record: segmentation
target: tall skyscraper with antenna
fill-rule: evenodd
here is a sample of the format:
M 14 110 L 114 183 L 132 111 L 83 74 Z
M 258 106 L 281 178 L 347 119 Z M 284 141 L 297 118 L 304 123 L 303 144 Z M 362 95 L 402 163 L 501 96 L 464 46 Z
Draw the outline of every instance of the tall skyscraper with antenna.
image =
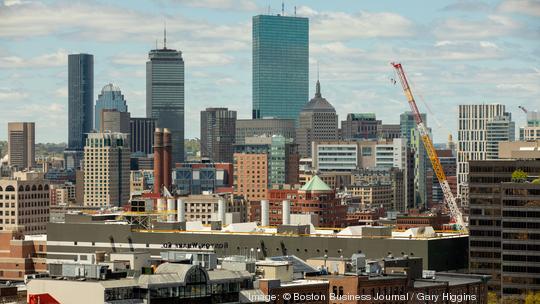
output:
M 284 11 L 282 6 L 282 13 L 278 15 L 259 15 L 253 17 L 252 31 L 253 45 L 252 54 L 253 58 L 252 75 L 252 119 L 268 117 L 294 119 L 298 121 L 299 114 L 302 109 L 309 99 L 309 28 L 308 17 L 284 16 Z
M 149 60 L 146 65 L 146 113 L 147 117 L 156 119 L 156 128 L 168 128 L 172 135 L 172 159 L 173 163 L 184 161 L 184 115 L 185 111 L 184 70 L 184 63 L 181 51 L 167 48 L 166 28 L 164 28 L 163 48 L 159 49 L 157 47 L 149 52 Z

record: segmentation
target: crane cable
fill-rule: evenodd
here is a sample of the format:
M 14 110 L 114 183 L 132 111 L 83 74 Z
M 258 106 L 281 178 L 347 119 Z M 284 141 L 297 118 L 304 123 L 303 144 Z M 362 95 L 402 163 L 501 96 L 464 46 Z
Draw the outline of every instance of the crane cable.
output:
M 429 115 L 430 114 L 438 128 L 444 129 L 446 130 L 448 134 L 452 134 L 452 132 L 446 125 L 441 123 L 441 122 L 434 113 L 429 105 L 425 100 L 422 94 L 417 88 L 418 88 L 412 79 L 408 78 L 411 83 L 415 88 L 415 92 L 418 97 L 419 95 L 419 98 L 421 102 L 425 107 L 428 111 Z

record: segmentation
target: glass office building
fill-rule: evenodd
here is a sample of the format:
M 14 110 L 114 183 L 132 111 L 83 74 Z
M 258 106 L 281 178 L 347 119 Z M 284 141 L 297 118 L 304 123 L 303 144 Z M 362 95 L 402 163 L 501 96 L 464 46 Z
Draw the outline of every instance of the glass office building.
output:
M 91 132 L 93 127 L 94 104 L 93 97 L 93 82 L 94 78 L 93 67 L 93 55 L 87 54 L 70 54 L 68 57 L 68 150 L 75 151 L 83 151 L 87 134 Z
M 252 118 L 256 119 L 267 117 L 293 119 L 297 121 L 300 112 L 309 99 L 309 91 L 308 87 L 309 75 L 309 27 L 308 18 L 300 17 L 273 15 L 259 15 L 253 17 L 252 31 L 253 37 L 253 45 L 252 49 L 253 63 L 252 71 L 253 75 L 253 85 L 252 89 L 253 99 Z
M 147 117 L 156 119 L 156 128 L 167 128 L 171 131 L 172 139 L 172 158 L 173 164 L 183 162 L 184 158 L 184 111 L 185 107 L 184 94 L 184 63 L 181 52 L 164 47 L 163 49 L 150 50 L 149 59 L 146 66 L 146 105 Z
M 124 96 L 121 92 L 119 87 L 109 83 L 102 88 L 101 93 L 96 101 L 95 108 L 95 116 L 94 129 L 99 130 L 102 132 L 101 127 L 102 110 L 116 110 L 119 112 L 127 112 L 128 108 Z

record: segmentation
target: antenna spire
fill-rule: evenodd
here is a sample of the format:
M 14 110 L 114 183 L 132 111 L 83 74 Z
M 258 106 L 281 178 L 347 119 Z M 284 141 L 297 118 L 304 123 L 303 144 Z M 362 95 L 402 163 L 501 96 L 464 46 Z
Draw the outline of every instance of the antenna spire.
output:
M 164 49 L 166 49 L 166 20 L 164 23 Z
M 317 74 L 316 91 L 315 96 L 320 98 L 321 96 L 322 98 L 321 92 L 321 88 L 319 78 L 319 62 L 317 62 Z
M 284 1 L 282 1 L 282 16 L 284 16 Z

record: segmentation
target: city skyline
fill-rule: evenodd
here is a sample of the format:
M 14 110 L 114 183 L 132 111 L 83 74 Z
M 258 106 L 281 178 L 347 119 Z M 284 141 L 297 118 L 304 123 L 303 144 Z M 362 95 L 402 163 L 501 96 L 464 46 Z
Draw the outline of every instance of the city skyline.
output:
M 457 139 L 457 112 L 459 104 L 503 103 L 512 114 L 517 126 L 525 125 L 524 115 L 518 108 L 518 104 L 533 111 L 540 100 L 540 49 L 537 45 L 540 4 L 533 1 L 472 1 L 414 2 L 390 7 L 387 3 L 358 3 L 350 1 L 329 4 L 322 1 L 285 1 L 285 15 L 293 15 L 295 5 L 297 15 L 310 18 L 310 65 L 309 96 L 313 96 L 318 62 L 326 96 L 335 107 L 342 121 L 347 113 L 374 112 L 385 123 L 398 123 L 400 114 L 409 108 L 399 86 L 392 85 L 390 80 L 394 75 L 389 61 L 402 61 L 412 81 L 412 88 L 419 100 L 430 104 L 419 103 L 422 112 L 427 113 L 436 142 L 445 142 L 448 134 L 447 125 Z M 0 115 L 1 120 L 36 121 L 36 142 L 67 142 L 67 55 L 80 52 L 94 55 L 95 74 L 93 100 L 97 99 L 98 91 L 109 82 L 119 84 L 126 98 L 133 117 L 142 117 L 145 112 L 145 64 L 149 50 L 162 45 L 163 24 L 167 22 L 168 47 L 180 50 L 186 63 L 186 138 L 199 137 L 199 112 L 207 107 L 227 107 L 238 112 L 238 119 L 251 117 L 251 84 L 251 17 L 268 12 L 268 3 L 272 14 L 281 13 L 281 1 L 158 1 L 133 4 L 124 0 L 114 4 L 54 2 L 42 3 L 8 0 L 0 5 L 0 104 L 5 110 Z M 0 139 L 7 139 L 7 126 L 1 125 Z M 69 18 L 59 18 L 58 13 Z

